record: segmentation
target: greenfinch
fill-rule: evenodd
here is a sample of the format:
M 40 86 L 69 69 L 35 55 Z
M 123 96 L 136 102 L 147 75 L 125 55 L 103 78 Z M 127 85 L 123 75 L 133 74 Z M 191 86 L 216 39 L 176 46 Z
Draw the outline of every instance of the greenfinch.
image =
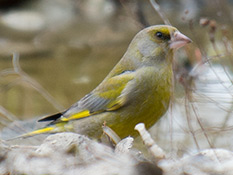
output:
M 92 138 L 99 138 L 102 133 L 102 125 L 104 123 L 113 130 L 122 138 L 131 135 L 135 135 L 134 126 L 141 122 L 148 128 L 155 124 L 168 109 L 171 95 L 173 73 L 172 64 L 174 51 L 192 41 L 180 32 L 174 27 L 167 25 L 155 25 L 144 29 L 135 36 L 131 42 L 126 52 L 118 63 L 101 83 L 92 91 L 70 107 L 70 108 L 63 112 L 40 119 L 39 122 L 51 122 L 46 127 L 30 132 L 23 136 L 31 136 L 44 133 L 69 132 L 75 132 L 86 135 Z

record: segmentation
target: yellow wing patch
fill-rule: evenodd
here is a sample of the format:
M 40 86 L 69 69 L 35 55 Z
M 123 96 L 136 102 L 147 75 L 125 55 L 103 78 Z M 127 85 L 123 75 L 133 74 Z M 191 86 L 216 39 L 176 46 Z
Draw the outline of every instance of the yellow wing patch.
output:
M 108 109 L 107 107 L 106 111 L 113 111 L 118 109 L 123 106 L 126 102 L 126 98 L 121 97 L 119 98 L 108 105 Z
M 98 95 L 100 97 L 107 99 L 114 100 L 118 97 L 119 97 L 125 87 L 130 80 L 134 79 L 134 72 L 128 71 L 126 71 L 126 72 L 116 76 L 110 78 L 104 81 L 103 85 L 102 85 L 95 89 L 94 93 Z
M 60 120 L 64 122 L 72 120 L 75 120 L 87 117 L 91 115 L 89 110 L 85 110 L 83 111 L 72 115 L 67 118 L 66 117 L 62 117 Z

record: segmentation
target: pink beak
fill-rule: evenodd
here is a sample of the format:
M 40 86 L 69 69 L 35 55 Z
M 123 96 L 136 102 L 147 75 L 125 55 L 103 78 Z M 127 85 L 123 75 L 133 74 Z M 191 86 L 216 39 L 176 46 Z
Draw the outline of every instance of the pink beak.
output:
M 177 33 L 176 31 L 171 39 L 170 46 L 170 48 L 175 49 L 177 49 L 184 46 L 185 45 L 191 42 L 192 42 L 192 40 L 186 36 L 181 33 L 177 31 Z

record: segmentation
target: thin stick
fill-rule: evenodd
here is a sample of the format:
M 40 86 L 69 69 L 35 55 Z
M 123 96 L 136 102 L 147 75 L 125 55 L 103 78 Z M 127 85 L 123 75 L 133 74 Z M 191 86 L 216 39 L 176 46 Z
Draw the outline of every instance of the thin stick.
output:
M 28 83 L 36 90 L 49 102 L 59 111 L 63 111 L 64 108 L 58 103 L 56 101 L 40 84 L 34 80 L 23 71 L 20 66 L 19 61 L 19 55 L 18 53 L 14 53 L 13 56 L 12 62 L 14 71 L 22 78 L 22 80 L 26 81 Z
M 156 160 L 160 160 L 165 158 L 166 156 L 165 152 L 157 145 L 151 137 L 151 136 L 147 130 L 146 131 L 144 123 L 140 123 L 136 125 L 134 129 L 138 131 L 144 143 L 150 151 L 152 155 L 153 155 Z
M 17 120 L 17 117 L 11 113 L 2 106 L 0 106 L 0 113 L 6 117 L 7 117 L 8 120 L 13 121 Z
M 150 2 L 152 6 L 162 19 L 166 25 L 171 25 L 171 24 L 168 19 L 163 12 L 160 7 L 158 3 L 155 2 L 155 0 L 150 0 Z

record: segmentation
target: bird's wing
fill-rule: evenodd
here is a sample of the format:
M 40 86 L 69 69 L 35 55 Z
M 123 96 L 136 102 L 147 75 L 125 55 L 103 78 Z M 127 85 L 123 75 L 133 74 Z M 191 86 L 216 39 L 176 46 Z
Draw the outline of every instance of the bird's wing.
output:
M 128 93 L 132 87 L 131 82 L 135 82 L 131 80 L 135 78 L 135 71 L 126 71 L 122 73 L 106 79 L 95 89 L 90 93 L 84 97 L 79 101 L 73 105 L 66 111 L 62 113 L 58 113 L 38 120 L 41 122 L 46 121 L 53 121 L 45 127 L 25 134 L 18 137 L 17 138 L 27 137 L 45 133 L 54 133 L 58 132 L 67 131 L 65 126 L 67 122 L 71 120 L 75 120 L 87 117 L 91 115 L 100 113 L 106 111 L 113 111 L 119 109 L 127 103 Z
M 66 112 L 64 112 L 62 116 L 62 117 L 58 120 L 63 121 L 75 120 L 83 118 L 106 111 L 113 111 L 118 109 L 125 105 L 127 101 L 127 95 L 122 93 L 122 92 L 126 87 L 129 82 L 134 79 L 135 73 L 134 71 L 126 71 L 122 73 L 112 77 L 105 80 L 95 89 L 69 108 Z

